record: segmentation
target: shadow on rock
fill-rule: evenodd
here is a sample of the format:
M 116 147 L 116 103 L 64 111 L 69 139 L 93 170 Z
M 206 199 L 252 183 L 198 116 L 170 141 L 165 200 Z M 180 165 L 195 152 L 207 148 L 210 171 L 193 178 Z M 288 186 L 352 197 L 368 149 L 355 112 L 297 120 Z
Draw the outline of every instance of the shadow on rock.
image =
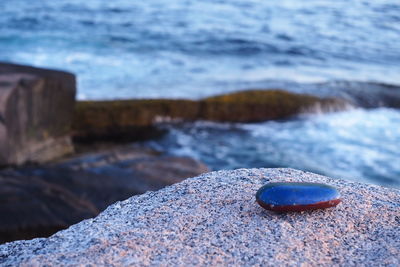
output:
M 7 215 L 0 218 L 0 242 L 5 242 L 20 239 L 48 236 L 56 232 L 80 221 L 95 216 L 114 202 L 125 199 L 133 195 L 159 189 L 172 184 L 208 171 L 207 167 L 203 164 L 190 158 L 159 155 L 156 151 L 130 146 L 125 146 L 100 152 L 84 154 L 56 163 L 40 167 L 28 167 L 17 169 L 11 169 L 0 171 L 0 212 Z

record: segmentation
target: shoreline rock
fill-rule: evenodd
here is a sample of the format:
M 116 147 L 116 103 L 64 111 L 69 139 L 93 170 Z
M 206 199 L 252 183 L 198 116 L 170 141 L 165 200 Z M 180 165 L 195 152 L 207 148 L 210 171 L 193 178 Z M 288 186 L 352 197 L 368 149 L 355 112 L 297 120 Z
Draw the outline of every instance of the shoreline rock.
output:
M 36 68 L 13 64 L 0 63 L 0 165 L 19 165 L 29 162 L 44 162 L 74 152 L 70 137 L 70 129 L 75 100 L 75 76 L 70 73 L 59 71 Z
M 93 217 L 113 203 L 135 195 L 159 189 L 172 184 L 208 171 L 207 167 L 199 161 L 184 157 L 166 156 L 152 150 L 125 145 L 91 153 L 87 153 L 77 156 L 73 156 L 55 163 L 0 171 L 0 213 L 4 215 L 0 216 L 0 243 L 14 240 L 48 236 L 84 219 Z
M 84 144 L 95 144 L 100 142 L 119 143 L 126 143 L 157 138 L 165 134 L 165 130 L 156 126 L 160 122 L 181 120 L 185 121 L 206 120 L 220 122 L 256 122 L 268 120 L 285 119 L 300 113 L 318 112 L 323 111 L 331 112 L 348 108 L 348 103 L 343 100 L 335 98 L 321 98 L 309 95 L 292 93 L 282 90 L 249 90 L 206 98 L 198 101 L 191 100 L 157 99 L 143 99 L 108 101 L 79 101 L 75 103 L 76 84 L 74 75 L 66 72 L 0 62 L 0 167 L 26 164 L 47 162 L 74 152 L 74 146 Z
M 77 101 L 73 124 L 73 135 L 75 140 L 118 140 L 120 136 L 131 137 L 131 142 L 139 137 L 146 138 L 146 131 L 149 137 L 155 137 L 160 135 L 154 126 L 158 121 L 179 120 L 187 121 L 204 120 L 222 122 L 257 122 L 269 120 L 284 119 L 303 113 L 307 113 L 315 111 L 323 111 L 330 112 L 347 109 L 350 105 L 343 100 L 334 98 L 321 98 L 309 95 L 292 93 L 282 90 L 247 90 L 208 98 L 197 101 L 191 100 L 152 99 L 103 101 Z
M 21 239 L 28 239 L 50 235 L 84 219 L 86 219 L 96 216 L 99 212 L 93 204 L 78 197 L 72 192 L 56 183 L 52 183 L 34 175 L 27 176 L 20 173 L 8 173 L 0 172 L 0 210 L 2 215 L 0 219 L 0 243 Z
M 288 265 L 327 266 L 338 265 L 343 266 L 396 265 L 400 264 L 400 232 L 398 231 L 400 222 L 400 191 L 371 185 L 332 179 L 319 175 L 291 169 L 240 169 L 232 171 L 222 171 L 209 173 L 190 179 L 155 192 L 151 192 L 116 203 L 95 218 L 86 220 L 48 238 L 12 242 L 0 246 L 0 264 L 4 266 L 25 265 L 82 265 L 91 264 L 100 266 L 159 265 L 186 266 L 191 265 L 214 266 L 237 266 L 260 265 L 269 266 Z M 268 182 L 284 181 L 318 182 L 330 184 L 338 188 L 342 194 L 343 202 L 335 208 L 299 213 L 277 213 L 265 210 L 255 203 L 254 194 L 260 186 Z

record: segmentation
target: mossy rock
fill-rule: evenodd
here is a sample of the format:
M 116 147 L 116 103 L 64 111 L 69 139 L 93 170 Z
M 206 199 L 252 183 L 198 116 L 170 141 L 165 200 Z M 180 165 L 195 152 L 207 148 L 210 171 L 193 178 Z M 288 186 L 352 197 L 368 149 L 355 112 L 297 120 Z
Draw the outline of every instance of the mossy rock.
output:
M 74 140 L 80 142 L 96 141 L 103 140 L 126 141 L 143 140 L 156 137 L 160 135 L 160 131 L 152 125 L 159 117 L 168 117 L 177 118 L 185 115 L 185 119 L 188 118 L 196 119 L 198 112 L 198 104 L 196 101 L 184 100 L 170 100 L 159 99 L 155 100 L 127 100 L 105 101 L 77 101 L 73 124 L 73 132 Z
M 229 94 L 212 97 L 203 100 L 204 103 L 202 111 L 202 116 L 204 119 L 218 121 L 241 122 L 254 122 L 277 119 L 282 119 L 296 115 L 311 107 L 317 103 L 321 103 L 326 104 L 333 100 L 327 99 L 322 99 L 313 96 L 301 94 L 296 94 L 280 90 L 252 90 L 248 91 L 242 91 Z
M 205 120 L 224 122 L 256 122 L 268 120 L 284 119 L 311 109 L 315 106 L 326 107 L 336 107 L 341 110 L 345 103 L 341 100 L 329 98 L 323 98 L 302 94 L 296 94 L 281 90 L 248 90 L 206 98 L 198 101 L 190 100 L 173 100 L 169 99 L 143 100 L 90 101 L 77 102 L 73 125 L 74 134 L 76 138 L 91 139 L 101 137 L 118 139 L 124 137 L 131 137 L 132 140 L 145 139 L 148 132 L 149 137 L 153 137 L 154 123 L 164 118 L 177 119 L 186 121 Z

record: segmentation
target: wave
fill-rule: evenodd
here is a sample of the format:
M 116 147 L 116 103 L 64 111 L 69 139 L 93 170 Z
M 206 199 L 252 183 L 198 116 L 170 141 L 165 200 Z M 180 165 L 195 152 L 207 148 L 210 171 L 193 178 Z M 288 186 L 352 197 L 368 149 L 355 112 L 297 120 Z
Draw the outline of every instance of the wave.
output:
M 400 123 L 400 111 L 388 108 L 378 108 L 369 110 L 357 109 L 322 115 L 315 114 L 303 115 L 296 119 L 281 121 L 272 121 L 254 124 L 226 124 L 204 123 L 187 123 L 164 126 L 170 131 L 163 139 L 144 143 L 147 145 L 174 155 L 189 156 L 201 160 L 215 170 L 260 167 L 291 167 L 314 172 L 334 177 L 378 184 L 393 187 L 400 187 L 400 166 L 398 162 L 400 154 L 397 144 L 400 144 L 400 132 L 397 127 Z

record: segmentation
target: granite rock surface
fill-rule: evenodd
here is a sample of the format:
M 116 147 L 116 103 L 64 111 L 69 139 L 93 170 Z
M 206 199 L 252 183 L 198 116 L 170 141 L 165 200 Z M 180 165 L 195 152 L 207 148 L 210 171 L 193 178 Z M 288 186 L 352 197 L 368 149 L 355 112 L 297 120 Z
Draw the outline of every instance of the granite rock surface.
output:
M 287 265 L 302 266 L 369 266 L 373 265 L 398 266 L 400 262 L 400 194 L 398 190 L 371 185 L 332 179 L 310 173 L 289 169 L 241 169 L 232 171 L 222 171 L 209 173 L 190 179 L 155 192 L 150 192 L 115 203 L 98 216 L 75 225 L 48 238 L 12 242 L 0 246 L 0 266 L 40 266 L 44 265 L 57 266 L 70 266 L 92 264 L 96 266 L 127 266 L 131 265 L 176 266 L 206 265 L 213 266 L 283 266 Z M 262 184 L 278 181 L 295 181 L 327 183 L 336 187 L 341 191 L 343 202 L 335 208 L 298 213 L 288 213 L 280 214 L 265 210 L 255 203 L 255 193 Z

